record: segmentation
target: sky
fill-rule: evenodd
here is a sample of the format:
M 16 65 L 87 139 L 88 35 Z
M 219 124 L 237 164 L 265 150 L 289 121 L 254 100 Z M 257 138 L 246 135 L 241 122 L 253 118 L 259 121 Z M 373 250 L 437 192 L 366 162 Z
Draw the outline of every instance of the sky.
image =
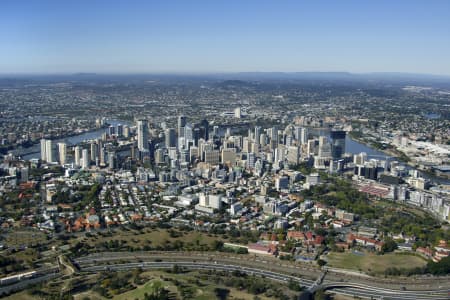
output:
M 178 0 L 142 1 L 128 0 L 0 0 L 0 73 L 72 73 L 85 72 L 108 73 L 174 73 L 263 72 L 344 71 L 357 73 L 376 72 L 399 72 L 450 75 L 450 0 L 376 0 L 312 0 L 308 1 L 296 0 Z

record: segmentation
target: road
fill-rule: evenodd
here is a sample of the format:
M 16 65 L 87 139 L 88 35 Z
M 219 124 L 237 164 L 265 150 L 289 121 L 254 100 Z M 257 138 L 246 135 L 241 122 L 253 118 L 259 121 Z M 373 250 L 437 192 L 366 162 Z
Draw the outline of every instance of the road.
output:
M 15 292 L 22 290 L 32 285 L 48 281 L 61 275 L 57 273 L 52 273 L 34 278 L 24 279 L 17 283 L 1 287 L 0 288 L 0 296 L 6 295 Z
M 175 265 L 189 269 L 200 269 L 226 271 L 230 272 L 235 271 L 239 271 L 265 277 L 275 281 L 284 282 L 292 280 L 306 287 L 312 287 L 312 292 L 322 289 L 332 290 L 338 294 L 356 296 L 371 299 L 449 299 L 449 291 L 448 287 L 432 289 L 412 290 L 406 290 L 381 287 L 376 283 L 363 284 L 356 281 L 335 281 L 331 279 L 324 279 L 324 275 L 320 270 L 312 268 L 302 268 L 297 266 L 292 271 L 292 266 L 279 268 L 273 264 L 262 261 L 256 264 L 249 261 L 244 261 L 239 259 L 207 255 L 205 259 L 199 259 L 199 256 L 192 255 L 188 257 L 180 255 L 166 254 L 165 255 L 160 253 L 149 256 L 149 253 L 133 253 L 125 254 L 117 253 L 114 255 L 104 255 L 100 253 L 95 255 L 88 256 L 76 259 L 75 262 L 80 268 L 81 272 L 96 272 L 108 270 L 126 270 L 135 268 L 152 269 L 164 269 L 171 268 Z M 317 280 L 308 279 L 313 273 Z M 317 278 L 323 279 L 318 281 Z

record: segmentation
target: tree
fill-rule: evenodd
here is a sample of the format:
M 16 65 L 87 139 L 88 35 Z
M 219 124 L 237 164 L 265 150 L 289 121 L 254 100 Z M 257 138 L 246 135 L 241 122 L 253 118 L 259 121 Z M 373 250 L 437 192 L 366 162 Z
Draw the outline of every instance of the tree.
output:
M 215 288 L 214 291 L 215 294 L 218 299 L 223 300 L 227 299 L 230 292 L 230 290 L 229 289 L 221 288 Z
M 389 238 L 387 238 L 384 243 L 382 247 L 381 253 L 382 252 L 383 253 L 392 252 L 398 248 L 397 244 L 393 239 Z
M 319 259 L 318 261 L 317 259 L 317 264 L 321 267 L 325 265 L 326 265 L 327 262 L 325 260 Z

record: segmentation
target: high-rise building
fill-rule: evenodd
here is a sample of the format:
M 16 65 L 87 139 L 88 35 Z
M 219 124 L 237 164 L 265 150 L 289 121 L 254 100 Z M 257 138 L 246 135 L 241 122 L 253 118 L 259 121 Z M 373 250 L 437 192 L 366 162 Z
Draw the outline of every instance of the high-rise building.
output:
M 206 142 L 209 138 L 209 124 L 207 120 L 205 119 L 200 122 L 200 138 L 203 138 Z
M 95 162 L 98 156 L 98 145 L 94 142 L 93 141 L 90 145 L 90 160 Z
M 300 153 L 300 148 L 297 146 L 289 146 L 288 148 L 288 152 L 287 159 L 289 164 L 293 164 L 296 165 L 299 163 Z
M 116 163 L 115 153 L 111 151 L 112 152 L 108 152 L 108 168 L 112 170 L 113 169 L 115 168 L 115 161 Z
M 255 153 L 251 152 L 249 154 L 248 152 L 247 159 L 247 167 L 253 169 L 255 166 L 256 158 Z
M 52 140 L 46 140 L 46 157 L 47 157 L 46 161 L 48 162 L 52 162 L 54 161 L 53 152 L 53 144 Z
M 240 119 L 241 117 L 241 109 L 242 108 L 238 107 L 236 109 L 235 107 L 234 114 L 235 118 L 236 118 Z
M 320 136 L 319 139 L 319 147 L 318 156 L 322 158 L 330 158 L 332 157 L 331 146 L 329 142 L 327 137 L 323 136 Z
M 218 165 L 220 162 L 220 154 L 219 150 L 209 150 L 209 149 L 204 151 L 204 162 L 212 165 Z
M 118 124 L 117 127 L 116 133 L 118 137 L 122 137 L 123 135 L 123 126 L 122 124 Z
M 74 164 L 76 167 L 80 167 L 81 165 L 81 148 L 78 146 L 77 145 L 74 149 Z
M 260 139 L 261 127 L 259 126 L 255 126 L 254 133 L 254 140 L 255 144 L 258 144 L 259 146 Z
M 137 132 L 138 144 L 138 148 L 141 152 L 142 151 L 148 150 L 148 140 L 149 136 L 148 131 L 148 124 L 147 120 L 138 120 L 137 123 Z
M 185 144 L 185 148 L 189 148 L 190 145 L 194 145 L 195 144 L 193 127 L 192 126 L 191 124 L 185 124 L 184 129 L 184 136 L 183 134 Z
M 331 136 L 331 146 L 332 158 L 334 159 L 338 159 L 342 157 L 345 152 L 345 144 L 346 132 L 344 131 L 331 131 L 330 138 Z
M 89 153 L 88 149 L 83 149 L 82 152 L 82 157 L 81 161 L 82 165 L 82 169 L 89 169 L 90 164 L 90 160 Z
M 41 139 L 41 158 L 42 160 L 50 163 L 51 162 L 53 162 L 53 144 L 52 140 L 45 139 Z
M 67 144 L 63 142 L 59 143 L 58 144 L 58 149 L 59 159 L 59 163 L 62 165 L 66 164 L 67 148 Z
M 166 148 L 175 147 L 177 142 L 176 133 L 174 128 L 167 128 L 165 131 L 165 144 Z
M 303 145 L 307 143 L 308 141 L 308 129 L 304 127 L 301 128 L 300 137 L 300 143 Z
M 215 125 L 214 127 L 213 125 L 213 135 L 216 137 L 220 136 L 219 135 L 219 126 Z
M 46 152 L 46 139 L 41 139 L 40 143 L 41 149 L 41 160 L 45 161 L 47 159 Z
M 186 125 L 186 120 L 187 120 L 185 116 L 184 115 L 180 115 L 179 117 L 178 115 L 178 123 L 177 121 L 178 128 L 177 126 L 178 132 L 178 136 L 180 137 L 184 137 L 184 128 Z

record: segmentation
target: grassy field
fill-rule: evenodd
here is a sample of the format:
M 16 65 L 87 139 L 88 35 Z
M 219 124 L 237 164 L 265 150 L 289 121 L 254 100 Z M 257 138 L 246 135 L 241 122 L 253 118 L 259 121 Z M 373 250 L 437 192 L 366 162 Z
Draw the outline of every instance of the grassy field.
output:
M 177 287 L 170 282 L 158 280 L 159 279 L 155 279 L 148 282 L 143 285 L 140 286 L 133 290 L 114 297 L 114 299 L 118 300 L 137 299 L 144 299 L 144 295 L 153 293 L 157 288 L 164 288 L 170 291 L 172 295 L 177 295 L 177 299 L 179 297 Z
M 218 287 L 221 288 L 226 288 L 208 281 L 199 280 L 194 283 L 193 279 L 200 275 L 198 272 L 191 272 L 184 274 L 172 274 L 162 271 L 147 271 L 140 275 L 151 279 L 145 283 L 136 287 L 135 289 L 115 296 L 111 299 L 117 300 L 140 299 L 138 300 L 144 299 L 145 293 L 151 294 L 157 287 L 163 287 L 170 291 L 171 299 L 183 299 L 182 294 L 182 290 L 188 290 L 192 293 L 189 299 L 200 300 L 211 300 L 218 299 L 215 293 L 214 289 Z M 255 295 L 230 287 L 226 287 L 229 292 L 227 299 L 253 300 Z M 74 300 L 82 300 L 88 298 L 92 300 L 105 300 L 107 299 L 92 291 L 88 291 L 74 295 Z M 277 298 L 269 297 L 262 295 L 258 295 L 259 299 L 264 300 L 271 300 Z
M 102 233 L 94 233 L 89 237 L 80 237 L 71 241 L 73 244 L 79 241 L 82 241 L 92 246 L 98 245 L 105 242 L 109 242 L 111 240 L 118 240 L 125 245 L 135 247 L 142 247 L 147 245 L 153 248 L 156 247 L 163 247 L 168 244 L 178 241 L 183 243 L 185 247 L 197 248 L 203 246 L 211 246 L 215 240 L 224 240 L 220 235 L 212 235 L 205 233 L 192 231 L 186 232 L 175 230 L 145 228 L 140 230 L 132 230 L 114 229 L 114 232 L 110 235 Z M 171 235 L 171 231 L 176 233 Z
M 386 269 L 390 267 L 403 268 L 412 268 L 425 266 L 426 261 L 419 257 L 412 255 L 404 255 L 392 253 L 382 255 L 378 255 L 371 253 L 362 252 L 357 254 L 351 252 L 337 253 L 332 252 L 327 256 L 328 266 L 333 267 L 361 271 L 367 273 L 383 274 Z
M 5 239 L 4 243 L 11 248 L 19 248 L 23 246 L 28 247 L 36 245 L 39 243 L 43 244 L 47 243 L 46 234 L 36 229 L 28 229 L 30 230 L 22 229 L 13 229 L 5 234 L 4 233 Z

